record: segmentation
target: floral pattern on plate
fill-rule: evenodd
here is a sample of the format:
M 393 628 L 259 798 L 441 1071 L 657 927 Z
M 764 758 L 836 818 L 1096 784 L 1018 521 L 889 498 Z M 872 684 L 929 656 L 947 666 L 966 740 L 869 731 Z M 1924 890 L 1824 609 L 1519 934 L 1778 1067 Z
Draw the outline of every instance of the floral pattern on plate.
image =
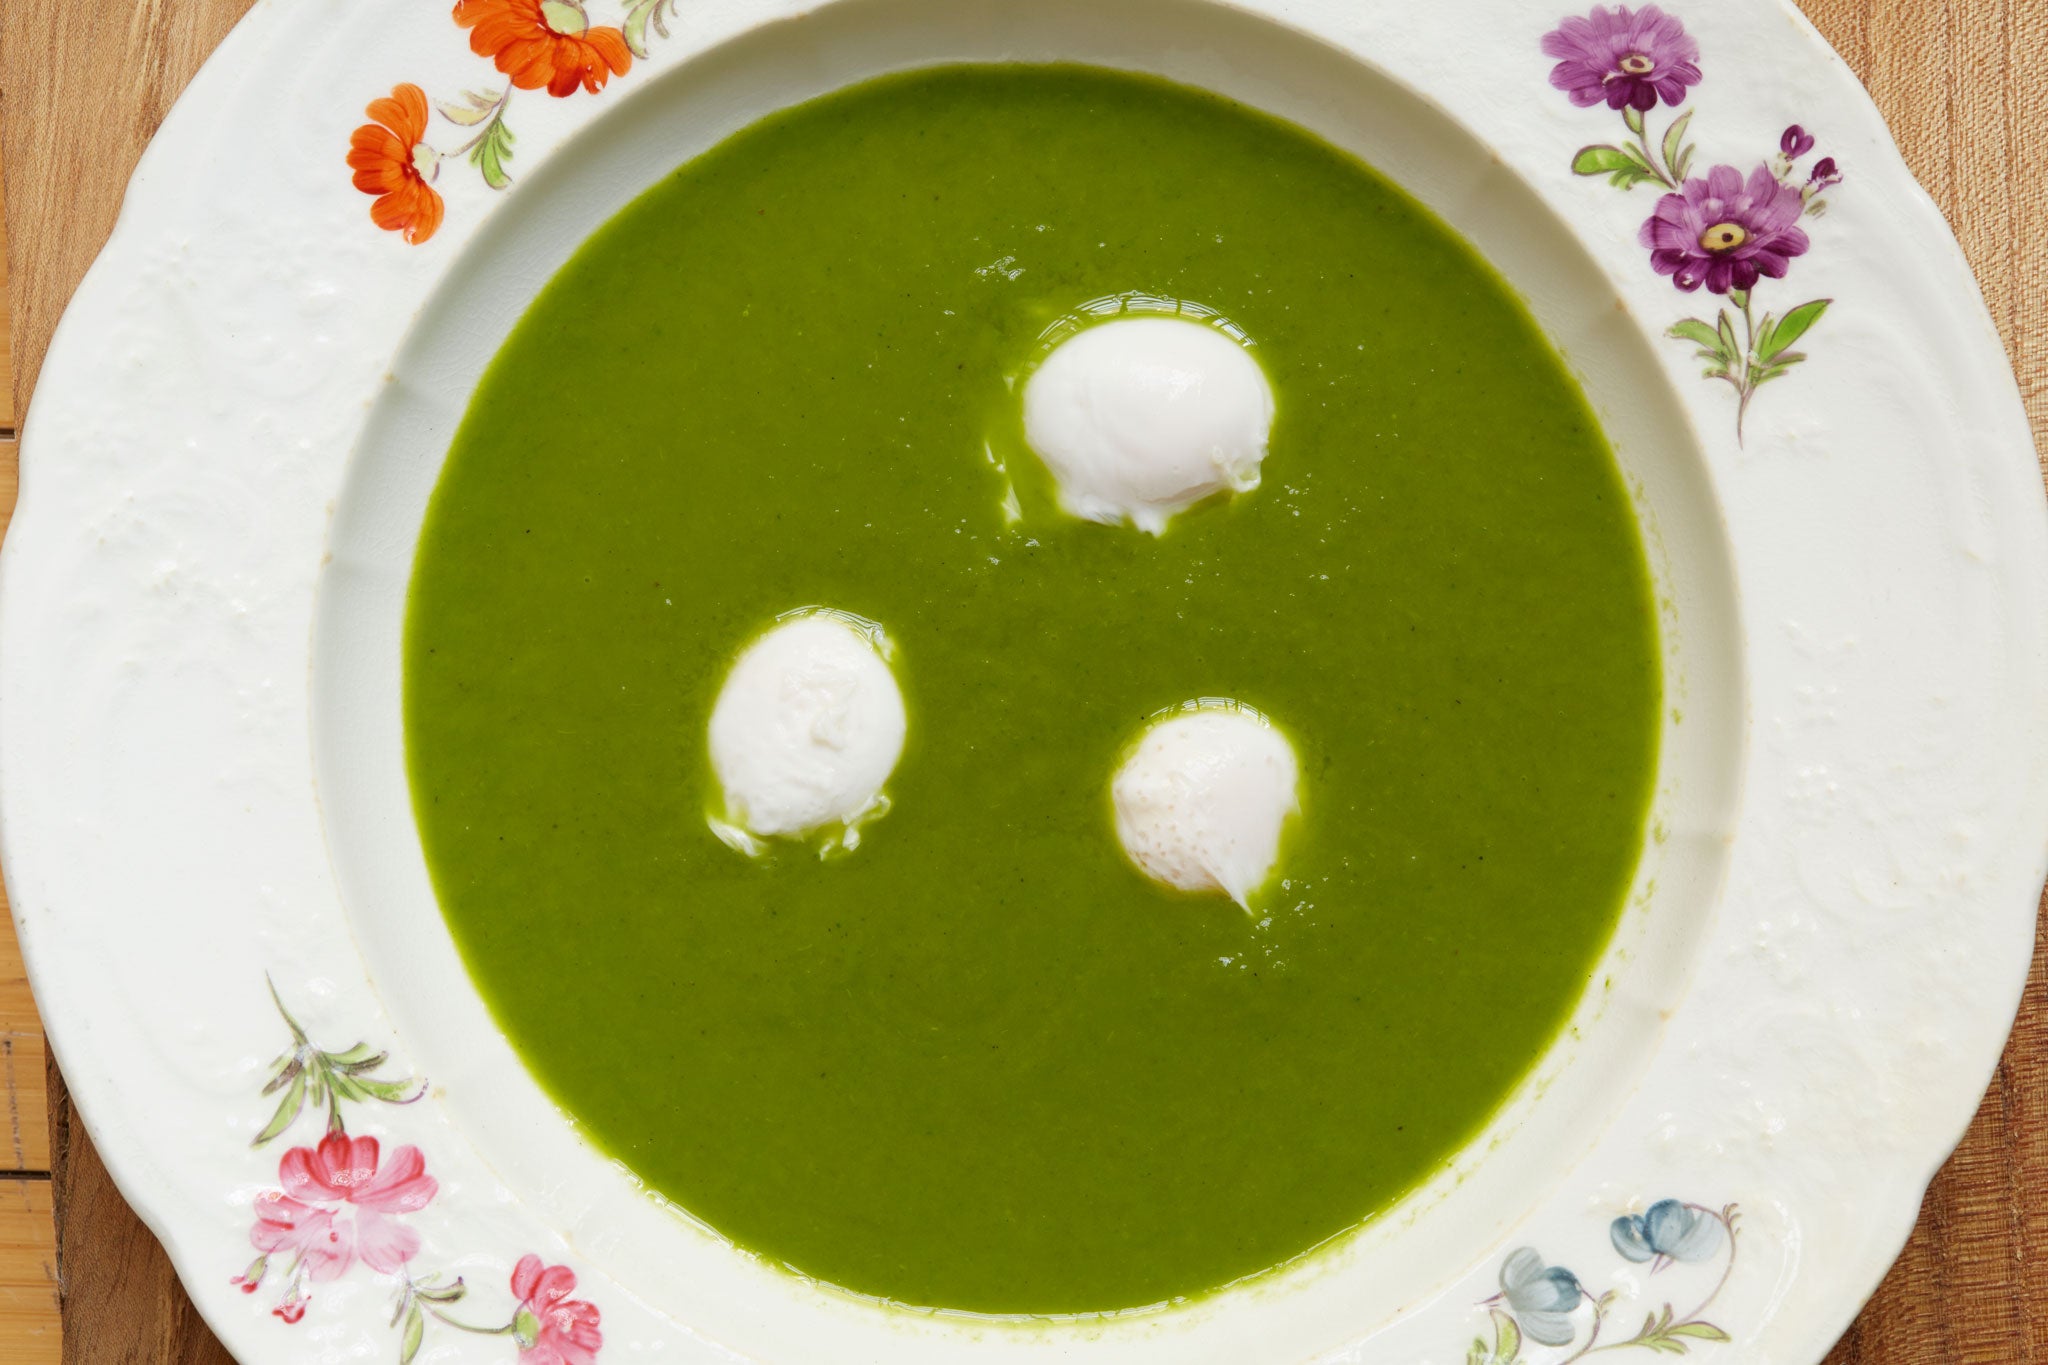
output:
M 1834 157 L 1821 157 L 1802 173 L 1799 163 L 1816 147 L 1813 136 L 1796 123 L 1784 131 L 1777 154 L 1749 168 L 1719 163 L 1694 177 L 1690 108 L 1677 115 L 1659 138 L 1651 135 L 1649 119 L 1661 105 L 1679 109 L 1704 77 L 1698 44 L 1679 18 L 1655 6 L 1594 6 L 1586 16 L 1568 16 L 1541 39 L 1541 51 L 1556 61 L 1549 82 L 1582 109 L 1603 106 L 1623 117 L 1624 137 L 1580 148 L 1570 165 L 1579 176 L 1605 176 L 1619 190 L 1652 183 L 1666 190 L 1637 234 L 1654 270 L 1687 294 L 1701 290 L 1728 299 L 1711 320 L 1689 316 L 1672 325 L 1667 335 L 1693 345 L 1706 378 L 1728 383 L 1735 392 L 1738 442 L 1756 390 L 1790 373 L 1808 355 L 1794 347 L 1833 303 L 1824 297 L 1759 315 L 1752 295 L 1762 280 L 1785 278 L 1793 261 L 1812 247 L 1800 221 L 1826 212 L 1823 192 L 1843 179 Z M 444 161 L 467 158 L 491 189 L 507 188 L 516 139 L 506 118 L 516 91 L 543 90 L 553 98 L 599 93 L 649 53 L 650 34 L 665 38 L 678 0 L 627 0 L 617 27 L 592 24 L 584 0 L 457 0 L 450 14 L 477 56 L 489 59 L 506 82 L 501 88 L 470 89 L 436 103 L 417 84 L 401 83 L 365 107 L 369 121 L 352 132 L 347 159 L 356 189 L 373 196 L 371 222 L 414 246 L 432 239 L 444 219 L 446 202 L 434 187 Z M 468 137 L 438 147 L 431 137 L 432 111 Z
M 1499 1293 L 1485 1301 L 1493 1338 L 1475 1337 L 1467 1352 L 1466 1365 L 1517 1365 L 1534 1360 L 1525 1347 L 1546 1348 L 1554 1365 L 1565 1365 L 1596 1353 L 1629 1350 L 1684 1356 L 1695 1345 L 1729 1343 L 1731 1334 L 1704 1317 L 1732 1275 L 1737 1251 L 1739 1208 L 1732 1203 L 1719 1210 L 1667 1198 L 1652 1205 L 1644 1214 L 1617 1217 L 1610 1226 L 1610 1238 L 1617 1253 L 1631 1263 L 1648 1265 L 1653 1276 L 1674 1265 L 1721 1262 L 1719 1274 L 1690 1311 L 1680 1314 L 1668 1298 L 1630 1338 L 1601 1340 L 1621 1297 L 1616 1289 L 1594 1296 L 1570 1269 L 1547 1263 L 1535 1248 L 1524 1246 L 1507 1255 L 1498 1273 Z
M 290 1326 L 305 1319 L 316 1286 L 341 1280 L 358 1266 L 394 1282 L 391 1328 L 399 1332 L 398 1361 L 411 1365 L 432 1326 L 513 1339 L 519 1365 L 594 1365 L 603 1342 L 599 1307 L 572 1297 L 578 1283 L 574 1271 L 530 1253 L 521 1257 L 509 1276 L 512 1305 L 504 1322 L 477 1324 L 453 1311 L 470 1293 L 464 1279 L 439 1272 L 416 1274 L 412 1265 L 422 1249 L 422 1237 L 405 1219 L 429 1206 L 440 1192 L 420 1148 L 409 1144 L 386 1151 L 375 1137 L 348 1134 L 344 1105 L 361 1103 L 410 1104 L 425 1094 L 423 1081 L 378 1077 L 389 1056 L 362 1043 L 331 1053 L 313 1044 L 272 986 L 271 996 L 292 1037 L 291 1046 L 273 1061 L 264 1095 L 281 1094 L 271 1118 L 251 1144 L 259 1149 L 287 1133 L 307 1111 L 326 1114 L 325 1132 L 314 1145 L 289 1147 L 278 1164 L 278 1188 L 258 1194 L 250 1240 L 260 1255 L 230 1282 L 252 1295 L 274 1276 L 281 1289 L 271 1314 Z
M 1802 173 L 1798 163 L 1816 148 L 1815 138 L 1797 123 L 1783 130 L 1778 152 L 1748 169 L 1720 163 L 1692 176 L 1695 148 L 1688 138 L 1694 110 L 1678 113 L 1659 137 L 1648 126 L 1659 105 L 1679 108 L 1703 78 L 1698 44 L 1678 18 L 1651 4 L 1638 10 L 1597 5 L 1587 15 L 1567 17 L 1541 40 L 1541 51 L 1556 60 L 1549 82 L 1581 108 L 1603 105 L 1621 115 L 1626 135 L 1614 142 L 1588 145 L 1576 152 L 1570 168 L 1581 176 L 1604 176 L 1618 190 L 1652 183 L 1666 190 L 1637 234 L 1653 270 L 1687 295 L 1703 289 L 1728 301 L 1710 320 L 1690 316 L 1670 326 L 1668 336 L 1693 344 L 1705 378 L 1729 383 L 1737 396 L 1736 433 L 1740 443 L 1750 403 L 1759 388 L 1788 374 L 1808 356 L 1793 348 L 1831 306 L 1832 299 L 1818 298 L 1759 316 L 1752 296 L 1763 279 L 1782 279 L 1813 243 L 1800 222 L 1826 212 L 1825 191 L 1843 179 L 1834 157 L 1821 157 Z
M 635 57 L 648 57 L 649 33 L 665 38 L 678 0 L 629 0 L 618 27 L 593 25 L 583 0 L 457 0 L 451 15 L 456 26 L 468 31 L 470 51 L 491 61 L 506 82 L 502 89 L 464 90 L 454 99 L 434 103 L 444 120 L 470 135 L 455 145 L 437 148 L 429 139 L 431 118 L 428 96 L 419 85 L 404 82 L 366 106 L 370 121 L 353 132 L 347 159 L 357 189 L 374 196 L 372 222 L 415 246 L 430 239 L 442 223 L 446 202 L 433 187 L 444 161 L 466 157 L 492 190 L 509 186 L 515 138 L 506 118 L 515 91 L 543 90 L 554 98 L 601 93 L 612 77 L 628 75 Z

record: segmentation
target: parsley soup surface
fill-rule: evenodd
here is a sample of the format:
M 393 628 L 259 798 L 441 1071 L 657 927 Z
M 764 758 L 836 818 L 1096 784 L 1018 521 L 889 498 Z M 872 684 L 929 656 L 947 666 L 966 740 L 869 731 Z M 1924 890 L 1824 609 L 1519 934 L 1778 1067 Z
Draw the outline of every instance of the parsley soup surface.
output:
M 405 719 L 414 806 L 438 897 L 468 969 L 514 1048 L 591 1141 L 739 1246 L 850 1290 L 920 1305 L 1018 1314 L 1118 1309 L 1199 1293 L 1284 1263 L 1394 1204 L 1470 1140 L 1553 1042 L 1611 937 L 1636 865 L 1655 771 L 1661 668 L 1652 590 L 1628 494 L 1604 437 L 1556 352 L 1500 277 L 1452 231 L 1375 172 L 1297 129 L 1205 93 L 1085 67 L 941 67 L 864 84 L 771 116 L 671 173 L 593 235 L 532 304 L 475 393 L 433 497 L 412 576 L 405 639 Z M 1160 537 L 1065 517 L 1022 439 L 1017 392 L 1048 327 L 1093 300 L 1132 291 L 1204 304 L 1249 338 L 1277 398 L 1261 487 L 1183 511 Z M 706 717 L 736 654 L 782 613 L 817 603 L 883 624 L 909 716 L 888 812 L 833 858 L 787 842 L 744 857 L 710 830 Z M 1118 850 L 1106 790 L 1121 751 L 1159 709 L 1199 696 L 1233 697 L 1277 719 L 1299 753 L 1301 809 L 1254 910 L 1152 884 Z

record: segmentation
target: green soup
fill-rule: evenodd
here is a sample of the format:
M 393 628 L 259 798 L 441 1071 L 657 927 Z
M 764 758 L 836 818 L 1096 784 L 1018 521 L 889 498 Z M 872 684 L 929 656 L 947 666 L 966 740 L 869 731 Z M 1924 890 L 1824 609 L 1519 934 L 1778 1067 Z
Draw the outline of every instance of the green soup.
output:
M 441 905 L 477 985 L 532 1071 L 596 1144 L 736 1243 L 826 1282 L 908 1303 L 997 1312 L 1101 1311 L 1195 1294 L 1287 1261 L 1388 1206 L 1446 1164 L 1554 1041 L 1612 932 L 1637 860 L 1654 770 L 1661 672 L 1652 597 L 1628 495 L 1587 404 L 1526 310 L 1471 248 L 1379 175 L 1298 130 L 1213 97 L 1146 79 L 1071 67 L 959 67 L 881 80 L 775 115 L 672 173 L 592 237 L 536 300 L 480 384 L 434 495 L 414 571 L 406 635 L 405 716 L 416 812 Z M 1218 308 L 1253 340 L 1279 400 L 1263 487 L 1183 513 L 1162 538 L 1066 519 L 1030 478 L 1013 526 L 987 447 L 1020 473 L 1016 383 L 1047 324 L 1092 299 L 1134 289 Z M 890 630 L 912 724 L 885 816 L 851 855 L 742 857 L 713 837 L 705 722 L 730 662 L 778 614 L 811 603 L 861 613 Z M 1304 809 L 1258 912 L 1156 888 L 1118 850 L 1105 794 L 1114 763 L 1151 713 L 1198 695 L 1237 697 L 1277 718 L 1299 749 Z

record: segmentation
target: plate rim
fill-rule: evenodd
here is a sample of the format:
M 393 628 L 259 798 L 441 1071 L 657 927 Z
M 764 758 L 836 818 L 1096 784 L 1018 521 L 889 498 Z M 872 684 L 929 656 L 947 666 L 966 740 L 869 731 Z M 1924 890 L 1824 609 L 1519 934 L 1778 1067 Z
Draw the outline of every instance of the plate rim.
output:
M 79 297 L 105 290 L 125 264 L 148 252 L 150 231 L 144 221 L 161 176 L 172 164 L 171 146 L 179 139 L 199 134 L 204 105 L 226 97 L 236 62 L 263 37 L 262 28 L 279 21 L 277 8 L 261 8 L 240 22 L 178 102 L 139 165 L 115 230 L 79 290 Z M 246 1321 L 223 1311 L 219 1293 L 203 1293 L 185 1268 L 190 1256 L 177 1256 L 179 1240 L 172 1217 L 157 1200 L 149 1178 L 161 1175 L 129 1139 L 130 1132 L 95 1073 L 81 1090 L 80 1113 L 126 1197 L 178 1259 L 204 1315 L 225 1340 L 247 1340 Z M 0 848 L 5 850 L 9 890 L 15 889 L 24 851 L 13 843 L 20 819 L 8 818 L 42 793 L 14 790 L 15 763 L 5 761 L 18 753 L 18 744 L 8 742 L 15 727 L 6 724 L 7 714 L 19 705 L 18 663 L 23 649 L 3 623 L 0 638 L 14 645 L 0 669 Z M 1886 1251 L 1861 1295 L 1839 1317 L 1844 1326 L 1905 1241 L 1927 1184 L 1967 1127 L 1973 1110 L 1964 1110 L 1942 1127 L 1945 1136 L 1936 1156 L 1924 1163 L 1918 1185 L 1894 1203 L 1900 1206 L 1878 1236 Z M 51 987 L 61 1002 L 64 976 L 43 944 L 38 890 L 31 886 L 27 895 L 15 899 L 17 925 L 22 934 L 24 955 L 40 1001 Z M 42 395 L 66 381 L 68 371 L 91 365 L 89 337 L 79 309 L 68 309 L 54 337 L 38 388 Z M 1893 164 L 1884 169 L 1908 187 L 1903 208 L 1911 210 L 1924 230 L 1930 217 L 1948 258 L 1940 263 L 1949 269 L 1961 263 L 1960 251 L 1932 201 L 1911 177 L 1886 134 L 1882 143 Z M 38 518 L 40 473 L 31 471 L 27 451 L 37 448 L 38 416 L 32 405 L 22 432 L 23 465 L 22 498 L 9 548 L 23 544 L 22 527 L 42 528 Z M 2018 391 L 1979 294 L 1970 298 L 1980 343 L 1988 336 L 2000 360 L 1991 383 L 2001 391 L 2000 403 L 2009 417 L 2018 416 L 2018 435 L 2027 435 Z M 58 1004 L 51 1046 L 61 1059 L 74 1044 L 82 1054 L 89 1052 L 88 1029 L 72 1008 Z M 2006 972 L 2009 988 L 1994 1009 L 1985 1006 L 1984 1017 L 1998 1016 L 1997 1037 L 2002 1040 L 2017 1008 L 2027 964 L 2024 956 Z M 22 563 L 29 551 L 0 551 L 0 602 L 27 590 L 18 585 L 32 570 Z M 1826 51 L 1824 40 L 1795 9 L 1773 1 L 1745 6 L 1753 13 L 1773 12 L 1791 19 L 1804 40 Z M 2032 863 L 2018 875 L 2037 884 L 2048 874 L 2048 849 L 2038 848 Z M 2037 827 L 2048 822 L 2048 808 L 2037 789 L 2025 814 Z M 2048 524 L 2048 507 L 2041 506 L 2037 482 L 2034 527 L 2037 538 Z M 1869 120 L 1882 132 L 1882 119 L 1858 86 L 1855 91 Z M 2030 900 L 2026 913 L 2030 941 L 2034 906 Z M 1997 1055 L 1994 1049 L 1981 1071 L 1987 1074 Z M 729 11 L 758 8 L 734 4 Z M 2014 435 L 2009 422 L 2004 437 Z

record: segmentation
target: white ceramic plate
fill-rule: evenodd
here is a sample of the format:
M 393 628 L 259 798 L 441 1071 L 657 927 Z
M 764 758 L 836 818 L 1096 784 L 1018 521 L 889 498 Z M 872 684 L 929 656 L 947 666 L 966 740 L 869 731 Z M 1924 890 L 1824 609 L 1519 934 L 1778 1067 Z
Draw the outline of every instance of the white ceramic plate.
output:
M 0 831 L 19 930 L 67 1078 L 101 1152 L 221 1337 L 244 1360 L 963 1362 L 1566 1361 L 1593 1349 L 1810 1362 L 1839 1334 L 1905 1238 L 1926 1179 L 1963 1130 L 2007 1028 L 2028 959 L 2048 825 L 2048 524 L 2016 390 L 1959 252 L 1845 68 L 1780 0 L 1676 1 L 1668 19 L 1495 0 L 1037 0 L 587 0 L 463 0 L 273 0 L 256 8 L 194 82 L 139 168 L 119 228 L 59 329 L 27 426 L 22 505 L 0 566 Z M 893 1309 L 809 1284 L 730 1249 L 582 1142 L 491 1027 L 433 906 L 403 784 L 397 638 L 410 555 L 446 440 L 483 365 L 538 287 L 590 230 L 665 170 L 771 109 L 894 68 L 994 58 L 1081 60 L 1166 74 L 1286 116 L 1380 166 L 1475 242 L 1522 293 L 1581 376 L 1624 461 L 1660 583 L 1670 691 L 1654 829 L 1628 913 L 1573 1026 L 1479 1142 L 1402 1208 L 1285 1272 L 1205 1300 L 1135 1315 L 1029 1324 Z M 500 66 L 552 84 L 510 92 Z

